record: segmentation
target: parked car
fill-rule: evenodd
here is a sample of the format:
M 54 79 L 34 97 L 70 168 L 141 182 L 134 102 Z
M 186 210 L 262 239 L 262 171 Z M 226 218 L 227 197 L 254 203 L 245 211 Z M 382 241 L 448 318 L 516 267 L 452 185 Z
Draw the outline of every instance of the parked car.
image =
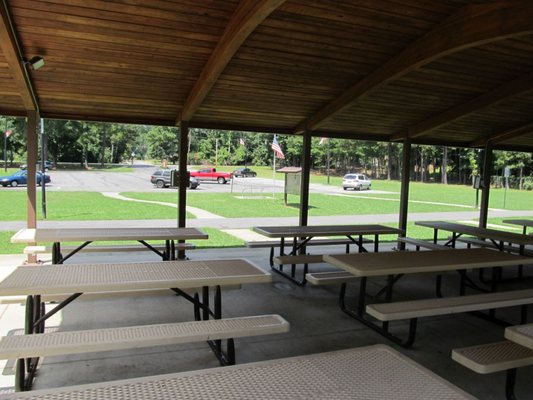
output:
M 233 175 L 235 178 L 240 177 L 256 177 L 257 173 L 248 168 L 239 168 L 233 172 Z
M 9 185 L 10 186 L 15 187 L 22 184 L 27 184 L 27 170 L 20 170 L 9 176 L 0 177 L 0 184 L 5 187 Z M 40 187 L 42 179 L 42 175 L 40 172 L 36 172 L 36 179 L 37 183 Z M 50 176 L 45 174 L 44 179 L 45 183 L 50 183 L 51 181 Z
M 158 189 L 159 188 L 169 187 L 171 183 L 171 171 L 173 170 L 167 169 L 163 170 L 158 168 L 151 176 L 151 183 L 155 185 Z M 190 177 L 189 182 L 188 189 L 195 189 L 199 186 L 200 182 L 194 177 Z
M 351 188 L 355 190 L 371 189 L 371 181 L 366 175 L 362 174 L 346 174 L 343 178 L 342 186 L 344 190 Z
M 206 181 L 217 182 L 220 184 L 224 184 L 228 182 L 232 178 L 232 174 L 225 172 L 217 172 L 216 168 L 207 168 L 197 171 L 191 171 L 190 173 L 191 177 L 195 177 L 199 180 Z
M 45 171 L 47 171 L 50 169 L 54 169 L 53 163 L 47 160 L 45 162 Z M 39 160 L 36 165 L 38 172 L 41 168 L 41 163 Z M 27 169 L 27 165 L 26 164 L 22 164 L 20 168 L 21 170 L 25 170 Z

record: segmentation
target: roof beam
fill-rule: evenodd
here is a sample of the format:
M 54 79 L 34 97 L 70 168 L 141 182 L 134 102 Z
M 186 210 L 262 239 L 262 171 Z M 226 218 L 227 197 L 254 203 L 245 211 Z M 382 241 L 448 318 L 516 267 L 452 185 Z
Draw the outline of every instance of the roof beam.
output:
M 26 110 L 38 110 L 38 103 L 26 69 L 23 63 L 21 51 L 16 38 L 14 29 L 5 0 L 1 0 L 0 9 L 0 47 L 8 65 Z
M 176 122 L 185 121 L 190 121 L 196 111 L 208 94 L 220 75 L 231 60 L 234 55 L 251 33 L 276 9 L 283 4 L 286 0 L 265 0 L 261 1 L 251 0 L 241 0 L 237 8 L 231 18 L 226 28 L 189 95 Z
M 314 130 L 334 115 L 344 110 L 357 100 L 363 98 L 373 91 L 393 80 L 397 79 L 411 71 L 447 55 L 469 48 L 505 39 L 533 33 L 533 2 L 528 0 L 508 2 L 498 2 L 470 5 L 464 7 L 422 37 L 415 41 L 395 56 L 388 60 L 373 72 L 353 85 L 312 116 L 297 125 L 294 132 L 300 134 L 307 130 Z
M 498 103 L 508 98 L 528 91 L 533 90 L 533 72 L 524 75 L 476 98 L 464 103 L 458 105 L 418 123 L 406 129 L 406 131 L 400 132 L 391 136 L 391 141 L 403 140 L 407 137 L 412 138 L 420 137 L 429 133 L 433 130 L 459 119 Z
M 533 132 L 533 123 L 528 123 L 528 124 L 506 131 L 490 135 L 491 136 L 482 137 L 470 143 L 470 147 L 482 147 L 486 145 L 486 143 L 490 141 L 493 144 L 498 144 L 504 142 L 505 140 L 524 135 Z

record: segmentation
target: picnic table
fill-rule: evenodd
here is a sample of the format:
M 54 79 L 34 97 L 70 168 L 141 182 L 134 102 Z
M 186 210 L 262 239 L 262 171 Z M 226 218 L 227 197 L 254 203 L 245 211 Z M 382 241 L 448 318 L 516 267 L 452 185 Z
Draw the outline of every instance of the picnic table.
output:
M 505 243 L 512 243 L 519 246 L 519 253 L 523 254 L 526 245 L 533 245 L 533 237 L 526 235 L 486 228 L 482 228 L 463 224 L 443 221 L 416 221 L 415 225 L 432 228 L 434 231 L 434 242 L 437 243 L 438 234 L 438 230 L 443 230 L 452 232 L 452 238 L 445 244 L 448 245 L 455 246 L 455 240 L 464 234 L 474 236 L 483 239 L 488 239 L 488 243 L 492 243 L 495 249 L 503 250 Z
M 196 320 L 209 320 L 210 316 L 220 320 L 222 313 L 221 285 L 238 285 L 248 283 L 264 283 L 271 282 L 271 275 L 245 259 L 230 259 L 228 260 L 133 262 L 125 263 L 117 263 L 20 266 L 0 282 L 0 296 L 14 296 L 27 295 L 25 326 L 25 334 L 44 333 L 46 320 L 85 293 L 99 293 L 104 297 L 111 293 L 137 291 L 165 289 L 169 289 L 192 303 Z M 58 304 L 46 313 L 45 304 L 41 299 L 41 295 L 56 295 L 70 294 Z M 225 362 L 226 356 L 222 351 L 219 343 L 210 344 L 221 363 Z M 212 309 L 210 307 L 210 287 L 216 287 Z M 201 290 L 201 301 L 199 293 L 191 295 L 185 291 L 192 288 Z M 38 362 L 31 362 L 33 374 Z
M 349 239 L 350 243 L 356 244 L 360 252 L 369 252 L 364 246 L 365 241 L 363 236 L 374 236 L 374 252 L 378 252 L 379 248 L 379 235 L 395 234 L 396 235 L 403 234 L 403 230 L 396 228 L 381 225 L 371 224 L 366 225 L 328 225 L 306 226 L 273 226 L 253 227 L 255 231 L 267 237 L 280 239 L 279 246 L 279 257 L 286 258 L 283 256 L 295 256 L 305 248 L 314 238 L 321 237 L 333 237 L 344 236 Z M 300 285 L 305 284 L 305 275 L 307 271 L 307 263 L 305 263 L 303 280 L 299 281 L 294 278 L 294 264 L 291 274 L 288 274 L 283 271 L 283 266 L 276 267 L 272 261 L 272 256 L 272 251 L 270 263 L 272 270 L 294 282 Z M 292 243 L 291 250 L 287 255 L 285 252 L 285 240 L 292 237 Z
M 37 243 L 53 243 L 52 252 L 52 264 L 58 264 L 62 263 L 75 254 L 94 241 L 137 241 L 157 254 L 164 260 L 171 260 L 175 258 L 175 240 L 207 239 L 208 235 L 196 228 L 111 228 L 69 228 L 53 229 L 49 228 L 41 229 L 21 229 L 11 237 L 11 243 L 24 243 L 28 244 Z M 62 256 L 61 249 L 61 244 L 66 242 L 82 242 L 82 244 L 71 251 L 66 256 Z M 165 241 L 165 250 L 161 252 L 146 241 L 161 240 Z
M 522 325 L 518 325 L 507 327 L 505 330 L 505 338 L 530 349 L 533 350 L 533 324 L 526 324 Z
M 387 323 L 382 326 L 378 325 L 367 317 L 365 309 L 368 296 L 367 289 L 367 282 L 369 277 L 387 277 L 385 302 L 391 302 L 393 285 L 399 278 L 410 274 L 425 273 L 439 274 L 448 271 L 458 271 L 461 278 L 461 293 L 463 293 L 466 275 L 464 270 L 491 267 L 508 267 L 529 263 L 532 259 L 525 257 L 481 248 L 479 249 L 457 249 L 435 250 L 424 252 L 396 252 L 324 255 L 323 259 L 331 265 L 342 269 L 359 278 L 359 287 L 358 298 L 354 308 L 347 307 L 345 301 L 347 282 L 343 283 L 341 287 L 339 302 L 341 308 L 345 313 L 379 333 L 393 341 L 403 345 L 397 338 L 389 333 Z M 440 286 L 436 292 L 440 297 Z M 416 330 L 416 326 L 412 329 Z
M 533 220 L 525 219 L 511 219 L 509 220 L 503 220 L 502 222 L 504 223 L 522 226 L 523 230 L 523 232 L 524 236 L 527 232 L 528 227 L 533 227 Z
M 370 398 L 376 399 L 415 400 L 440 399 L 458 400 L 475 398 L 407 357 L 385 345 L 376 345 L 316 354 L 187 372 L 69 387 L 40 390 L 27 393 L 17 393 L 0 396 L 1 400 L 31 399 L 56 400 L 76 397 L 80 400 L 98 398 L 103 399 L 160 400 L 200 398 L 207 399 L 296 399 L 366 400 Z M 284 384 L 289 378 L 291 384 Z

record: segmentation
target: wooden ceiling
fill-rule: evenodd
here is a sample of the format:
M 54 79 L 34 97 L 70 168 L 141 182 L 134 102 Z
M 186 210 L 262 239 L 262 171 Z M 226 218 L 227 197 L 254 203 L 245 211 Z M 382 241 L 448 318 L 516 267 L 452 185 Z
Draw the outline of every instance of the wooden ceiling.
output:
M 311 131 L 314 135 L 399 142 L 410 137 L 413 142 L 461 146 L 484 146 L 489 139 L 495 148 L 533 152 L 533 1 L 403 0 L 18 0 L 0 0 L 0 115 L 23 115 L 36 108 L 42 117 L 165 125 L 176 125 L 185 120 L 189 126 L 293 134 Z M 46 66 L 34 71 L 22 62 L 36 56 L 43 56 Z

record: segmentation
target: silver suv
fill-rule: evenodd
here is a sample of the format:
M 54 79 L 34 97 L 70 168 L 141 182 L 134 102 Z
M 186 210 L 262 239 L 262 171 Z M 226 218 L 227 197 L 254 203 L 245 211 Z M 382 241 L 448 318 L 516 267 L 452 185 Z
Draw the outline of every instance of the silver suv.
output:
M 169 187 L 171 182 L 171 171 L 173 170 L 167 169 L 163 170 L 158 168 L 151 176 L 150 182 L 159 188 Z M 200 184 L 198 180 L 194 177 L 190 177 L 189 182 L 188 189 L 196 189 Z
M 344 190 L 351 188 L 355 190 L 371 189 L 371 180 L 363 174 L 346 174 L 343 178 L 342 186 Z

